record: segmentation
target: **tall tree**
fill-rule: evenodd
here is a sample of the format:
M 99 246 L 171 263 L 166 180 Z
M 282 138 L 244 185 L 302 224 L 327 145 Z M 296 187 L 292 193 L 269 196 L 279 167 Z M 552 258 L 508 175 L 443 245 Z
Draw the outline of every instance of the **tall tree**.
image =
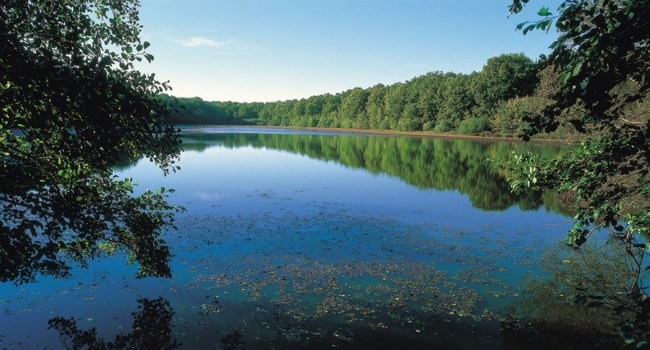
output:
M 437 129 L 437 131 L 448 131 L 457 127 L 463 119 L 469 116 L 476 104 L 470 91 L 470 85 L 476 74 L 476 73 L 468 75 L 451 73 L 447 73 L 444 77 L 443 84 L 441 91 L 442 99 L 438 116 L 437 127 L 442 124 L 447 124 L 450 128 Z
M 150 43 L 141 41 L 137 0 L 4 0 L 0 9 L 0 149 L 0 281 L 27 282 L 39 274 L 62 276 L 68 275 L 72 260 L 85 265 L 87 260 L 121 248 L 129 253 L 129 258 L 139 263 L 139 275 L 170 276 L 169 250 L 161 236 L 162 230 L 173 223 L 173 214 L 177 208 L 167 203 L 164 189 L 154 192 L 146 191 L 137 197 L 130 179 L 117 179 L 110 168 L 118 162 L 144 155 L 156 163 L 166 172 L 176 169 L 174 163 L 180 151 L 180 138 L 174 127 L 168 123 L 166 106 L 154 96 L 168 89 L 167 84 L 158 82 L 153 75 L 145 75 L 135 69 L 134 62 L 152 60 L 153 56 L 146 51 Z
M 368 116 L 369 122 L 369 128 L 374 129 L 385 129 L 387 125 L 383 124 L 384 116 L 384 99 L 387 89 L 385 85 L 381 84 L 377 84 L 369 89 L 368 99 L 366 108 Z
M 346 92 L 345 96 L 344 96 L 339 110 L 339 114 L 343 121 L 343 126 L 358 128 L 367 128 L 368 121 L 366 111 L 366 105 L 369 94 L 368 90 L 360 88 L 355 88 Z
M 342 98 L 340 94 L 333 95 L 327 94 L 323 106 L 323 110 L 318 125 L 320 127 L 330 127 L 335 126 L 336 120 L 338 117 L 338 111 L 341 104 Z
M 437 97 L 442 86 L 444 74 L 441 72 L 432 72 L 420 77 L 417 81 L 419 93 L 417 103 L 418 112 L 422 119 L 423 125 L 423 130 L 426 131 L 432 130 L 435 125 L 439 107 L 437 103 Z
M 537 71 L 535 63 L 529 58 L 523 54 L 504 54 L 499 56 L 490 58 L 475 79 L 474 90 L 475 99 L 478 106 L 476 116 L 483 117 L 491 117 L 498 104 L 503 101 L 513 98 L 529 95 L 533 92 L 537 84 Z
M 406 87 L 404 83 L 397 83 L 390 86 L 387 90 L 384 96 L 384 113 L 387 120 L 387 125 L 389 129 L 396 130 L 399 122 L 399 119 L 406 105 L 407 95 Z

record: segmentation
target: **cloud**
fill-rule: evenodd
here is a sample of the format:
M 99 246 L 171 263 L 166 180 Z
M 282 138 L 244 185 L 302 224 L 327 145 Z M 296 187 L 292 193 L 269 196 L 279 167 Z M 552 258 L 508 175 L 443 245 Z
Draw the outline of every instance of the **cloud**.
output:
M 199 36 L 195 36 L 183 41 L 178 41 L 179 44 L 186 47 L 222 47 L 229 43 L 224 41 L 217 41 L 207 38 Z

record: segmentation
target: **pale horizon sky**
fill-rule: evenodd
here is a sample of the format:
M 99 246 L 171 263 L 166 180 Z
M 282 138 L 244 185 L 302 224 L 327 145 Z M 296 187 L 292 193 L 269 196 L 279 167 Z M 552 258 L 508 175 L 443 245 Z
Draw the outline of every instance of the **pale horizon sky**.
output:
M 519 22 L 536 19 L 536 12 L 542 6 L 548 6 L 553 13 L 560 1 L 531 2 L 523 13 L 508 18 L 508 0 L 185 0 L 141 0 L 140 19 L 143 26 L 142 39 L 152 43 L 148 51 L 155 56 L 154 62 L 140 67 L 142 71 L 155 73 L 158 80 L 169 81 L 173 89 L 170 94 L 179 97 L 199 97 L 208 101 L 263 102 L 297 99 L 328 93 L 334 94 L 357 87 L 367 88 L 377 84 L 391 85 L 434 71 L 465 73 L 480 71 L 489 58 L 508 53 L 523 53 L 533 59 L 550 52 L 548 47 L 556 37 L 553 33 L 535 32 L 525 35 L 514 29 Z

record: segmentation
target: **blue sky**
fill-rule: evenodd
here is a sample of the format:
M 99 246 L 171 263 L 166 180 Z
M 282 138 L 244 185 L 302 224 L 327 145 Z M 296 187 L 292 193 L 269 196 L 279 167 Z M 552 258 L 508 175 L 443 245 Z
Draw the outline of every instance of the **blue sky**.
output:
M 169 80 L 173 89 L 170 94 L 181 97 L 199 97 L 211 101 L 263 102 L 304 98 L 325 93 L 337 93 L 356 87 L 366 88 L 379 83 L 387 85 L 408 80 L 432 71 L 469 73 L 480 70 L 489 58 L 505 53 L 523 53 L 534 59 L 546 52 L 555 35 L 541 32 L 530 33 L 525 36 L 514 28 L 518 23 L 536 18 L 535 12 L 542 6 L 556 7 L 559 1 L 547 0 L 530 4 L 524 13 L 508 18 L 508 0 L 186 0 L 141 0 L 142 37 L 153 45 L 148 49 L 155 57 L 154 62 L 140 68 L 146 72 L 154 72 L 159 80 Z

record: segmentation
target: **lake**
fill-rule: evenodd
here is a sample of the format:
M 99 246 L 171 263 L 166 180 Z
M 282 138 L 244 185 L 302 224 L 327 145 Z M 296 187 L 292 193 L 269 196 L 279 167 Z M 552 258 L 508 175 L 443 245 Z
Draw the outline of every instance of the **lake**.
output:
M 120 177 L 132 177 L 141 190 L 163 187 L 176 189 L 169 201 L 187 208 L 177 218 L 177 228 L 164 235 L 173 252 L 172 279 L 134 279 L 136 269 L 120 254 L 92 262 L 87 270 L 75 269 L 73 278 L 62 280 L 41 277 L 38 283 L 20 285 L 0 284 L 0 348 L 62 349 L 58 333 L 47 329 L 47 320 L 55 316 L 73 317 L 81 329 L 96 327 L 99 335 L 111 339 L 117 333 L 129 331 L 138 298 L 166 298 L 173 309 L 173 334 L 186 349 L 213 348 L 279 349 L 304 348 L 390 349 L 399 346 L 411 349 L 503 349 L 499 320 L 507 306 L 519 297 L 522 278 L 542 273 L 535 267 L 542 255 L 563 240 L 571 222 L 551 195 L 541 194 L 518 197 L 509 192 L 505 177 L 490 160 L 505 159 L 514 149 L 553 154 L 557 148 L 518 142 L 492 142 L 441 138 L 208 126 L 183 128 L 184 145 L 179 172 L 163 177 L 162 172 L 145 159 L 115 170 Z

